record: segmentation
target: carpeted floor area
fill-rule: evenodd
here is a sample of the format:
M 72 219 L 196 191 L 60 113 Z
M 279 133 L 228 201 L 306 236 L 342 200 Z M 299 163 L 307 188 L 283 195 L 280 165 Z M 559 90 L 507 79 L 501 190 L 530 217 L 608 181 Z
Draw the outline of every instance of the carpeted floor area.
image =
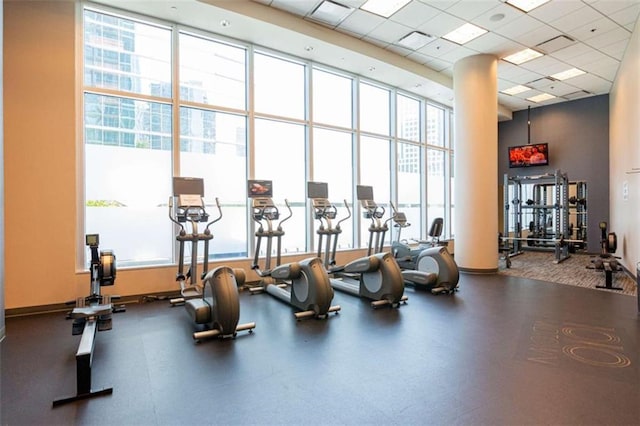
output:
M 591 256 L 583 254 L 572 254 L 569 258 L 558 264 L 554 263 L 555 257 L 553 252 L 526 252 L 522 254 L 511 258 L 511 268 L 505 268 L 505 262 L 501 260 L 499 274 L 520 277 L 576 286 L 590 288 L 597 290 L 636 296 L 637 286 L 634 280 L 623 271 L 618 272 L 613 274 L 613 287 L 622 287 L 623 290 L 598 289 L 596 285 L 605 285 L 605 272 L 585 268 L 591 264 Z

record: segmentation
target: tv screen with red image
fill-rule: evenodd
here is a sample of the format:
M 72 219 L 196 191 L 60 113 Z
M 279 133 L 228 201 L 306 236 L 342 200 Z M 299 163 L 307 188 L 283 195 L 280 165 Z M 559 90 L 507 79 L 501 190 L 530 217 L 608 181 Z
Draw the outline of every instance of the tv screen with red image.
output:
M 549 160 L 548 143 L 542 143 L 540 144 L 533 144 L 518 146 L 513 146 L 508 148 L 509 160 L 509 167 L 512 168 L 519 167 L 542 166 L 549 165 Z

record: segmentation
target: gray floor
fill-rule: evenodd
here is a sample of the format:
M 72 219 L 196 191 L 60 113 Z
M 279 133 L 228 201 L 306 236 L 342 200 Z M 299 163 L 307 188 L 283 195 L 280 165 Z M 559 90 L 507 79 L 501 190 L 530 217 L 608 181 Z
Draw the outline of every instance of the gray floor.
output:
M 114 386 L 114 394 L 51 409 L 53 399 L 75 393 L 75 351 L 80 337 L 70 335 L 71 325 L 59 314 L 7 319 L 7 337 L 2 345 L 2 425 L 59 425 L 82 424 L 133 425 L 268 424 L 386 424 L 491 425 L 554 424 L 640 424 L 640 394 L 639 361 L 640 324 L 635 297 L 512 277 L 462 275 L 460 292 L 454 296 L 436 296 L 408 289 L 409 303 L 397 310 L 372 310 L 367 302 L 338 292 L 333 300 L 343 306 L 342 313 L 325 321 L 294 321 L 291 308 L 268 295 L 241 295 L 241 321 L 257 321 L 256 331 L 229 341 L 192 342 L 193 328 L 183 308 L 169 308 L 166 301 L 129 306 L 127 313 L 115 315 L 113 329 L 97 335 L 93 374 L 93 388 Z

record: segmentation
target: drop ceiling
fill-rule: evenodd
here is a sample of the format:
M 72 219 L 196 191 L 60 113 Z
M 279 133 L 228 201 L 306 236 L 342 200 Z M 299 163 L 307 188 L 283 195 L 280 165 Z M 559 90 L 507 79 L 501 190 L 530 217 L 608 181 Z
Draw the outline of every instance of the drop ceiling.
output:
M 99 2 L 232 37 L 352 72 L 389 84 L 451 106 L 453 102 L 452 77 L 455 62 L 465 57 L 482 53 L 498 56 L 498 102 L 504 110 L 513 111 L 609 93 L 640 13 L 640 0 L 552 0 L 526 13 L 500 0 L 412 0 L 388 18 L 361 9 L 366 0 L 333 0 L 319 10 L 330 10 L 341 5 L 348 8 L 345 14 L 335 21 L 327 23 L 325 14 L 313 13 L 325 0 L 200 0 L 146 1 L 100 0 Z M 488 32 L 463 45 L 443 39 L 444 35 L 465 23 L 472 23 Z M 501 59 L 525 48 L 531 48 L 545 55 L 516 66 Z M 425 43 L 414 50 L 399 44 L 400 40 L 415 31 L 428 35 Z M 560 81 L 550 76 L 573 68 L 580 69 L 584 74 Z M 500 92 L 519 85 L 526 86 L 529 90 L 512 95 Z M 555 97 L 538 103 L 527 99 L 546 93 Z

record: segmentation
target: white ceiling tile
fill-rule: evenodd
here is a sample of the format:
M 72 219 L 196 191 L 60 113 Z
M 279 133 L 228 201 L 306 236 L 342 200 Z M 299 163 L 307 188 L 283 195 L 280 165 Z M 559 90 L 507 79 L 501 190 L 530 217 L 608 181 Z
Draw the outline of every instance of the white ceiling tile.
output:
M 421 2 L 441 10 L 445 10 L 452 6 L 460 0 L 418 0 Z
M 506 56 L 510 53 L 523 49 L 523 46 L 513 41 L 494 33 L 487 33 L 464 45 L 465 47 L 470 48 L 479 52 L 493 54 L 500 58 Z
M 585 6 L 570 13 L 562 15 L 557 19 L 550 21 L 549 24 L 560 31 L 567 32 L 590 22 L 596 21 L 602 17 L 600 13 L 589 6 Z
M 434 58 L 438 58 L 447 53 L 459 47 L 459 45 L 449 41 L 442 39 L 438 39 L 434 41 L 419 49 L 418 48 L 418 52 L 434 57 Z
M 439 72 L 451 67 L 454 65 L 450 63 L 439 59 L 432 59 L 425 64 L 425 65 L 434 70 Z
M 600 49 L 601 52 L 614 58 L 620 61 L 623 59 L 629 40 L 623 40 L 604 47 Z
M 355 9 L 360 7 L 360 6 L 366 2 L 366 0 L 334 0 L 337 2 L 346 6 L 347 6 L 351 7 Z
M 541 57 L 540 57 L 522 64 L 521 63 L 521 67 L 544 75 L 550 75 L 572 68 L 563 62 L 558 60 L 550 56 L 546 55 Z
M 368 37 L 372 37 L 379 40 L 384 41 L 388 43 L 393 43 L 397 41 L 401 38 L 413 31 L 413 29 L 390 20 L 387 20 L 378 26 L 367 34 Z
M 614 29 L 619 27 L 614 22 L 609 19 L 603 17 L 594 21 L 585 24 L 581 26 L 571 30 L 567 31 L 567 34 L 576 39 L 585 40 L 595 37 Z
M 495 32 L 508 38 L 515 40 L 519 36 L 533 31 L 544 25 L 539 21 L 526 15 L 522 15 L 509 23 L 500 27 L 494 30 Z
M 530 82 L 538 79 L 543 77 L 542 75 L 533 71 L 523 70 L 520 73 L 512 76 L 511 80 L 518 84 L 522 84 L 525 85 Z
M 416 0 L 414 0 L 390 17 L 391 20 L 413 28 L 417 28 L 440 13 L 441 11 Z
M 634 5 L 609 15 L 609 19 L 610 18 L 620 25 L 627 27 L 628 25 L 632 25 L 630 31 L 633 31 L 633 26 L 637 20 L 640 14 L 640 1 L 636 1 Z
M 466 57 L 476 55 L 479 53 L 463 46 L 458 46 L 458 47 L 440 56 L 439 59 L 448 62 L 455 64 L 458 61 Z
M 432 35 L 436 37 L 440 37 L 454 30 L 465 23 L 465 21 L 461 19 L 445 13 L 441 13 L 420 26 L 418 29 L 424 33 Z
M 535 46 L 563 34 L 556 29 L 545 24 L 542 25 L 533 30 L 520 35 L 514 37 L 514 40 L 527 46 Z
M 534 9 L 527 14 L 543 22 L 550 22 L 557 19 L 561 16 L 571 13 L 585 6 L 581 0 L 568 0 L 556 1 L 558 0 L 548 2 Z
M 551 53 L 550 55 L 560 60 L 570 62 L 571 59 L 577 57 L 591 53 L 595 51 L 593 48 L 583 43 L 578 42 L 567 47 Z
M 501 3 L 499 0 L 462 0 L 457 3 L 446 10 L 450 14 L 458 17 L 466 21 L 470 21 L 475 18 L 496 7 Z
M 389 42 L 372 37 L 368 36 L 364 36 L 363 38 L 362 36 L 362 40 L 382 48 L 387 48 L 390 44 Z
M 606 55 L 596 50 L 593 49 L 587 53 L 574 57 L 570 59 L 570 63 L 576 67 L 580 69 L 583 65 L 592 63 L 598 61 L 605 61 L 610 58 Z
M 613 81 L 617 72 L 619 65 L 619 61 L 609 58 L 602 58 L 599 60 L 588 64 L 582 65 L 580 69 L 585 71 L 599 76 L 609 81 Z
M 569 79 L 566 83 L 571 85 L 580 89 L 586 90 L 590 92 L 595 94 L 599 94 L 608 93 L 611 87 L 612 83 L 600 77 L 590 74 L 583 74 L 583 75 Z
M 555 81 L 550 84 L 545 86 L 540 89 L 543 91 L 552 94 L 556 96 L 563 96 L 567 94 L 575 92 L 575 87 L 572 86 L 563 82 Z
M 298 15 L 305 16 L 311 13 L 320 2 L 322 1 L 318 0 L 273 0 L 270 6 Z
M 525 14 L 520 10 L 503 3 L 494 8 L 475 18 L 473 22 L 477 25 L 490 31 L 492 31 L 500 27 L 508 24 Z M 504 16 L 500 19 L 495 19 L 501 15 Z
M 386 49 L 394 52 L 395 53 L 405 57 L 413 53 L 413 50 L 406 48 L 405 47 L 393 44 L 389 44 L 386 48 Z
M 383 17 L 357 9 L 340 23 L 337 28 L 341 30 L 345 30 L 355 34 L 358 34 L 362 36 L 370 32 L 385 21 Z
M 592 3 L 591 2 L 591 6 L 599 11 L 604 14 L 612 14 L 635 5 L 638 3 L 638 0 L 599 0 Z
M 425 55 L 421 53 L 413 51 L 412 51 L 407 55 L 406 56 L 407 58 L 412 60 L 413 61 L 423 65 L 432 60 L 433 58 L 427 55 Z
M 614 43 L 630 39 L 631 34 L 625 29 L 621 27 L 617 27 L 612 30 L 589 39 L 585 40 L 585 43 L 597 49 L 610 45 Z

